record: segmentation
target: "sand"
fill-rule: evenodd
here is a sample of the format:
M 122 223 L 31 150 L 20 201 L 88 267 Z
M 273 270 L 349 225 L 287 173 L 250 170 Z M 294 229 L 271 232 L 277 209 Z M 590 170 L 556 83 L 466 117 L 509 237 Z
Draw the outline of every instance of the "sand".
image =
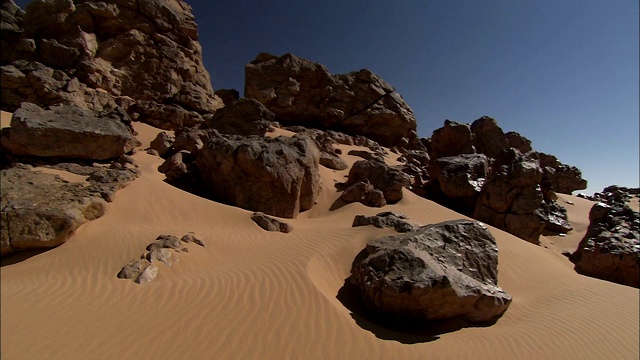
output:
M 368 240 L 392 232 L 371 227 L 350 227 L 355 214 L 371 215 L 381 211 L 354 203 L 330 211 L 339 194 L 333 188 L 334 181 L 344 181 L 347 172 L 322 169 L 324 188 L 317 205 L 290 222 L 295 230 L 288 234 L 264 232 L 248 218 L 251 212 L 199 198 L 166 184 L 157 169 L 163 160 L 139 150 L 134 156 L 142 171 L 141 177 L 119 192 L 105 216 L 82 226 L 67 244 L 1 269 L 1 359 L 473 359 L 637 359 L 639 355 L 639 290 L 576 274 L 570 262 L 555 249 L 533 245 L 491 227 L 499 248 L 499 285 L 515 298 L 507 312 L 495 325 L 427 335 L 384 331 L 353 315 L 336 297 L 350 271 L 351 261 Z M 115 277 L 122 266 L 142 253 L 146 245 L 161 234 L 182 235 L 193 230 L 203 237 L 207 247 L 188 244 L 189 252 L 177 255 L 180 261 L 167 268 L 160 264 L 158 278 L 143 286 Z M 426 225 L 463 216 L 406 191 L 402 202 L 383 209 L 403 212 L 413 221 Z M 564 195 L 560 199 L 575 202 L 568 208 L 571 216 L 588 214 L 589 201 Z M 135 122 L 144 149 L 159 130 Z M 585 229 L 585 218 L 573 220 L 575 234 L 565 237 L 569 248 Z M 350 164 L 358 158 L 344 155 Z M 558 245 L 558 238 L 545 239 Z

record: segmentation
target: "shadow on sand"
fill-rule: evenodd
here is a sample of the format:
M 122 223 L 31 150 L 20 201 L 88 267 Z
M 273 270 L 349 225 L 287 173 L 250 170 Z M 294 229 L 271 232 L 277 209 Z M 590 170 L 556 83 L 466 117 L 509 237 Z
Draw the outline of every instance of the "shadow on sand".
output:
M 366 307 L 360 296 L 359 289 L 349 283 L 348 278 L 340 289 L 336 297 L 351 313 L 351 316 L 358 326 L 372 333 L 379 339 L 396 341 L 405 344 L 412 344 L 430 342 L 440 339 L 440 335 L 457 331 L 463 328 L 472 327 L 485 327 L 493 324 L 481 324 L 483 325 L 471 324 L 462 320 L 454 320 L 431 322 L 418 321 L 409 324 L 405 323 L 400 323 L 384 319 L 371 313 Z

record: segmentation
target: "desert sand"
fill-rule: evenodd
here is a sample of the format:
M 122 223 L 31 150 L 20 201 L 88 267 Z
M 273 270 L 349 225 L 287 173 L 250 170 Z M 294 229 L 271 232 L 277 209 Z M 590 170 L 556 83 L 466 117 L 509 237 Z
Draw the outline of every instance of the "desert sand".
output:
M 350 272 L 351 261 L 369 239 L 393 233 L 370 226 L 351 228 L 352 219 L 358 214 L 373 215 L 382 210 L 354 203 L 329 211 L 339 195 L 333 186 L 335 181 L 344 181 L 347 172 L 322 168 L 324 187 L 316 206 L 290 221 L 295 230 L 287 234 L 265 232 L 249 219 L 251 212 L 203 199 L 166 184 L 157 169 L 163 160 L 139 150 L 134 156 L 142 172 L 142 176 L 118 193 L 105 216 L 82 226 L 68 242 L 59 247 L 1 269 L 1 359 L 493 359 L 638 359 L 639 352 L 639 289 L 578 275 L 560 250 L 574 249 L 587 228 L 590 201 L 562 194 L 559 202 L 567 207 L 574 231 L 564 238 L 554 237 L 543 239 L 548 248 L 533 245 L 492 227 L 499 249 L 499 285 L 515 299 L 503 317 L 494 326 L 469 328 L 432 334 L 406 333 L 381 329 L 349 311 L 336 296 Z M 203 248 L 191 243 L 171 267 L 160 266 L 158 277 L 144 286 L 115 277 L 124 264 L 143 253 L 145 246 L 161 234 L 184 235 L 191 230 L 201 235 L 207 246 Z M 382 209 L 403 212 L 414 222 L 424 224 L 462 218 L 459 214 L 406 191 L 402 202 Z M 159 130 L 135 122 L 144 150 Z M 359 158 L 342 155 L 350 165 Z

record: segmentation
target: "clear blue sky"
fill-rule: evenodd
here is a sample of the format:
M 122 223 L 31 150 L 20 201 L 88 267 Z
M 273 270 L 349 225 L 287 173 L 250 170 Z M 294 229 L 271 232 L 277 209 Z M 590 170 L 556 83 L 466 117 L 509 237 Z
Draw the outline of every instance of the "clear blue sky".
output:
M 447 119 L 469 123 L 484 115 L 494 117 L 505 131 L 516 131 L 532 140 L 534 149 L 556 155 L 562 162 L 579 167 L 590 184 L 587 193 L 600 191 L 609 184 L 639 187 L 639 2 L 635 0 L 492 0 L 442 1 L 438 0 L 358 1 L 353 0 L 289 1 L 194 0 L 188 2 L 192 5 L 199 27 L 205 65 L 211 74 L 214 88 L 236 88 L 242 93 L 244 85 L 244 65 L 264 51 L 280 55 L 288 52 L 324 64 L 333 74 L 368 68 L 394 86 L 415 112 L 420 136 L 427 137 Z

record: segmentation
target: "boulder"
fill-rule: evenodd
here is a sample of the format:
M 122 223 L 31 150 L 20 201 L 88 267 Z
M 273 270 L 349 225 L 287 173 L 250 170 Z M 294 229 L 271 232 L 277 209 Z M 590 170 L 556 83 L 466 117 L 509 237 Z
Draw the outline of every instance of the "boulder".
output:
M 415 137 L 416 121 L 413 112 L 396 90 L 379 77 L 366 69 L 343 75 L 332 75 L 323 65 L 289 54 L 278 57 L 270 54 L 262 53 L 245 67 L 245 97 L 258 100 L 274 113 L 282 124 L 292 124 L 340 131 L 354 135 L 363 135 L 386 146 L 391 146 L 409 143 Z
M 263 229 L 269 231 L 278 231 L 284 233 L 290 233 L 293 229 L 291 225 L 268 216 L 266 214 L 259 212 L 255 212 L 251 215 L 251 219 L 259 226 Z
M 97 115 L 81 109 L 65 105 L 55 106 L 46 111 L 35 104 L 25 103 L 13 115 L 10 128 L 2 132 L 2 145 L 14 155 L 102 160 L 117 158 L 133 149 L 136 144 L 135 139 L 125 124 L 129 120 L 123 112 L 114 112 L 107 114 Z
M 404 233 L 415 230 L 417 227 L 405 221 L 408 218 L 403 214 L 392 212 L 381 212 L 374 216 L 357 215 L 354 219 L 352 226 L 353 227 L 372 225 L 378 228 L 393 228 L 396 232 Z
M 300 211 L 308 210 L 314 205 L 320 191 L 321 181 L 318 171 L 320 152 L 315 141 L 297 135 L 291 138 L 281 136 L 276 138 L 252 136 L 246 137 L 225 135 L 212 138 L 198 154 L 196 162 L 204 182 L 204 188 L 212 198 L 244 209 L 263 212 L 270 215 L 287 218 L 295 218 Z
M 350 170 L 346 184 L 347 187 L 362 181 L 367 181 L 376 189 L 381 190 L 387 203 L 392 204 L 401 200 L 403 196 L 402 189 L 410 187 L 410 177 L 399 170 L 389 166 L 384 161 L 377 159 L 361 160 L 355 163 Z
M 217 112 L 212 118 L 205 121 L 201 128 L 217 129 L 221 134 L 244 135 L 263 135 L 267 132 L 276 116 L 259 102 L 253 99 L 243 98 L 233 102 Z
M 475 221 L 457 220 L 422 227 L 408 233 L 382 237 L 369 242 L 355 259 L 348 282 L 357 288 L 366 307 L 379 320 L 391 320 L 397 322 L 433 321 L 458 318 L 473 323 L 493 323 L 507 310 L 512 298 L 497 285 L 498 251 L 495 240 L 486 227 Z
M 586 234 L 571 257 L 577 272 L 584 275 L 638 288 L 640 287 L 640 214 L 624 204 L 616 203 L 609 205 L 602 203 L 595 203 L 591 209 L 589 215 L 590 223 Z

